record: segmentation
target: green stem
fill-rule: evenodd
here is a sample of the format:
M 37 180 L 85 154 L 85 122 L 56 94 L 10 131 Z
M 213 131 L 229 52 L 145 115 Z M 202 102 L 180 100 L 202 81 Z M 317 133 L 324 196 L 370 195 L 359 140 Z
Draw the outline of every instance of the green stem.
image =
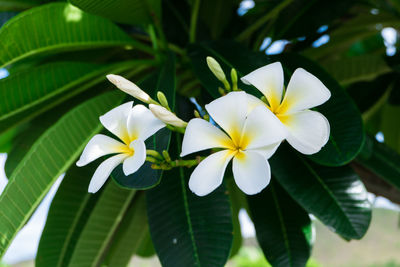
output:
M 192 11 L 190 27 L 189 39 L 190 43 L 191 43 L 195 42 L 196 38 L 196 32 L 198 16 L 200 4 L 200 0 L 194 0 L 194 3 Z
M 269 20 L 274 17 L 278 15 L 280 11 L 290 4 L 293 0 L 285 0 L 278 5 L 269 12 L 259 19 L 253 24 L 245 30 L 240 34 L 238 36 L 236 39 L 238 41 L 243 41 L 256 31 L 262 26 Z

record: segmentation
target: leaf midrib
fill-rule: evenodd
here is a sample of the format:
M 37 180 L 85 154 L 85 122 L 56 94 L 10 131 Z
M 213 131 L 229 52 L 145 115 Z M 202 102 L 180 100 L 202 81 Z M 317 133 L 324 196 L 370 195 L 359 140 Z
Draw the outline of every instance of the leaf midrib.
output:
M 349 225 L 350 225 L 353 232 L 353 234 L 359 235 L 355 229 L 354 229 L 351 221 L 348 217 L 347 215 L 342 208 L 342 206 L 338 203 L 337 199 L 333 193 L 329 188 L 323 181 L 322 179 L 312 167 L 302 158 L 298 156 L 298 157 L 300 160 L 304 165 L 309 170 L 313 177 L 315 177 L 318 182 L 328 194 L 333 201 L 333 202 L 338 209 L 346 220 L 348 224 Z

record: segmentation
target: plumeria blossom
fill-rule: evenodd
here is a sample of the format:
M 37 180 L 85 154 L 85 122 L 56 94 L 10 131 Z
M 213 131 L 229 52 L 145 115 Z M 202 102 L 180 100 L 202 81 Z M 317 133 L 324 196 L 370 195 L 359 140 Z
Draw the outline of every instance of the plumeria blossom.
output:
M 249 195 L 258 193 L 268 185 L 271 176 L 269 164 L 267 160 L 275 151 L 280 142 L 287 137 L 287 131 L 277 118 L 271 111 L 263 106 L 256 107 L 248 114 L 248 98 L 246 92 L 232 92 L 213 101 L 205 107 L 212 118 L 222 129 L 205 120 L 197 118 L 190 120 L 187 126 L 183 141 L 181 156 L 212 148 L 220 148 L 223 149 L 210 155 L 200 162 L 191 175 L 189 182 L 189 188 L 197 195 L 204 196 L 216 189 L 222 182 L 225 170 L 229 162 L 233 159 L 233 174 L 236 183 L 241 190 Z
M 320 80 L 302 68 L 298 68 L 293 74 L 290 80 L 285 93 L 284 92 L 284 75 L 282 67 L 280 63 L 276 62 L 260 68 L 243 77 L 242 82 L 253 85 L 266 97 L 268 104 L 266 104 L 257 98 L 249 95 L 250 110 L 255 107 L 262 105 L 267 106 L 279 119 L 286 127 L 290 134 L 286 139 L 290 145 L 303 154 L 313 154 L 319 151 L 326 144 L 329 139 L 330 131 L 330 126 L 328 120 L 320 113 L 309 109 L 320 105 L 327 101 L 330 97 L 331 93 Z
M 166 125 L 155 117 L 149 109 L 142 105 L 137 105 L 132 108 L 133 102 L 128 102 L 113 109 L 99 118 L 104 127 L 120 139 L 119 141 L 102 134 L 95 135 L 87 144 L 79 160 L 76 164 L 78 166 L 84 166 L 102 156 L 110 154 L 116 154 L 102 162 L 96 170 L 89 185 L 89 193 L 95 193 L 100 189 L 110 175 L 114 168 L 123 162 L 123 171 L 125 175 L 129 175 L 135 172 L 145 163 L 146 157 L 146 147 L 144 141 Z

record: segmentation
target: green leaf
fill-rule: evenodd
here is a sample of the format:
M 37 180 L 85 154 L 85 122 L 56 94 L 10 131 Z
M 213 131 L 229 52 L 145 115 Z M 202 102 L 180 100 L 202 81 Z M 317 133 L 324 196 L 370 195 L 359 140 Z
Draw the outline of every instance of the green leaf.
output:
M 320 112 L 325 115 L 329 122 L 330 126 L 330 138 L 327 144 L 322 148 L 320 152 L 310 156 L 312 160 L 322 165 L 331 166 L 341 166 L 346 164 L 355 158 L 360 151 L 364 141 L 365 135 L 364 133 L 361 115 L 354 103 L 341 86 L 325 71 L 316 63 L 297 54 L 283 54 L 273 58 L 276 60 L 281 61 L 284 67 L 292 72 L 297 68 L 301 67 L 313 74 L 320 79 L 331 92 L 331 98 L 324 104 L 316 108 Z
M 119 23 L 134 24 L 148 24 L 152 22 L 153 15 L 157 20 L 161 20 L 161 0 L 104 0 L 100 1 L 94 0 L 69 0 L 69 2 L 87 12 L 95 14 L 101 16 L 105 17 Z
M 311 254 L 312 230 L 312 226 L 311 221 L 307 212 L 293 200 L 273 178 L 268 187 L 259 194 L 252 196 L 248 196 L 249 207 L 255 227 L 258 242 L 264 253 L 269 263 L 273 266 L 305 266 Z
M 40 4 L 40 3 L 45 1 L 41 0 L 0 0 L 0 12 L 7 11 L 19 11 L 31 8 L 35 6 Z
M 10 128 L 15 125 L 26 121 L 39 114 L 84 91 L 105 80 L 105 74 L 110 72 L 119 73 L 125 70 L 135 68 L 138 70 L 152 63 L 147 61 L 133 61 L 129 62 L 123 62 L 109 65 L 78 62 L 58 62 L 43 65 L 17 73 L 6 78 L 0 80 L 0 131 Z
M 54 125 L 45 132 L 35 143 L 12 174 L 10 180 L 0 198 L 0 216 L 5 219 L 0 221 L 0 256 L 3 255 L 12 240 L 31 215 L 57 178 L 71 166 L 79 155 L 90 138 L 95 134 L 100 131 L 102 127 L 98 119 L 99 116 L 120 103 L 122 99 L 118 91 L 101 95 L 80 105 L 69 112 Z
M 145 236 L 140 246 L 136 252 L 137 255 L 141 257 L 145 257 L 146 258 L 151 257 L 155 255 L 155 249 L 153 243 L 151 239 L 150 230 L 149 232 L 149 227 L 147 227 L 147 231 L 145 231 Z
M 322 67 L 323 66 L 329 74 L 333 76 L 337 81 L 344 85 L 359 81 L 371 80 L 382 74 L 392 71 L 381 56 L 365 54 L 365 55 L 353 57 L 346 58 L 342 58 L 337 60 L 331 60 L 323 63 Z
M 356 161 L 369 170 L 376 174 L 384 180 L 400 190 L 400 154 L 390 148 L 386 145 L 378 142 L 369 136 L 366 141 L 362 151 Z
M 136 192 L 135 190 L 128 190 L 118 187 L 113 181 L 109 181 L 107 185 L 93 209 L 74 247 L 68 266 L 72 267 L 87 266 L 100 266 L 109 247 L 110 243 L 114 237 L 116 231 L 124 216 L 128 215 L 128 211 L 133 212 L 127 208 L 129 208 L 130 203 Z
M 142 89 L 155 97 L 157 91 L 162 91 L 165 95 L 169 103 L 170 108 L 174 111 L 175 99 L 175 58 L 171 53 L 163 64 L 156 78 L 152 77 L 152 76 L 140 85 Z M 161 178 L 161 171 L 151 168 L 152 163 L 146 162 L 136 173 L 127 176 L 123 173 L 122 166 L 119 166 L 113 171 L 112 176 L 115 181 L 121 186 L 127 188 L 144 189 L 148 189 L 158 184 Z M 159 131 L 153 136 L 146 140 L 146 149 L 152 149 L 161 152 L 164 150 L 168 150 L 171 137 L 171 131 L 165 127 Z
M 250 51 L 245 48 L 234 43 L 223 43 L 219 42 L 210 44 L 197 44 L 189 46 L 189 54 L 194 71 L 208 92 L 215 98 L 220 96 L 218 89 L 221 84 L 208 69 L 205 58 L 211 56 L 217 59 L 226 73 L 230 73 L 230 68 L 235 68 L 238 72 L 239 78 L 254 70 L 275 61 L 281 61 L 284 67 L 292 72 L 298 67 L 302 67 L 316 76 L 328 87 L 332 94 L 330 100 L 317 109 L 328 118 L 331 128 L 330 142 L 318 153 L 310 157 L 321 165 L 334 166 L 338 166 L 343 165 L 354 159 L 359 152 L 364 140 L 364 136 L 361 116 L 355 105 L 340 85 L 315 63 L 299 55 L 293 54 L 283 54 L 272 58 L 273 60 L 263 54 Z M 240 83 L 239 88 L 255 95 L 261 95 L 254 88 Z
M 35 263 L 37 267 L 46 266 L 66 266 L 70 258 L 74 246 L 79 238 L 79 236 L 91 213 L 101 194 L 90 194 L 87 192 L 88 186 L 94 171 L 93 167 L 86 167 L 80 168 L 73 165 L 67 172 L 61 183 L 51 204 L 44 229 L 40 241 Z
M 295 200 L 308 212 L 316 216 L 326 225 L 335 232 L 347 239 L 359 239 L 363 237 L 369 226 L 371 218 L 371 206 L 367 197 L 367 191 L 359 178 L 350 167 L 346 166 L 338 167 L 323 167 L 305 159 L 297 153 L 290 149 L 287 144 L 282 144 L 275 155 L 270 160 L 272 171 L 277 180 L 290 195 Z
M 226 182 L 229 194 L 232 211 L 233 234 L 233 239 L 232 248 L 230 254 L 230 258 L 234 257 L 239 251 L 242 245 L 242 236 L 240 223 L 239 218 L 239 213 L 241 209 L 246 207 L 247 203 L 246 197 L 244 195 L 237 187 L 232 176 Z
M 231 212 L 228 196 L 227 196 L 224 184 L 208 196 L 200 197 L 196 196 L 188 189 L 188 181 L 185 177 L 182 169 L 177 168 L 170 171 L 164 172 L 164 176 L 160 184 L 156 187 L 150 190 L 146 191 L 147 199 L 147 206 L 151 236 L 158 256 L 163 266 L 179 267 L 196 266 L 205 266 L 209 267 L 218 266 L 224 266 L 229 256 L 233 235 Z
M 0 80 L 0 120 L 4 120 L 10 117 L 33 107 L 57 95 L 69 90 L 71 94 L 71 88 L 79 84 L 92 79 L 106 72 L 105 66 L 96 64 L 77 62 L 57 62 L 39 66 L 16 74 Z
M 29 57 L 44 54 L 54 53 L 71 50 L 94 49 L 99 48 L 121 46 L 131 46 L 149 52 L 153 51 L 148 47 L 132 39 L 120 29 L 109 21 L 100 17 L 88 14 L 71 5 L 63 3 L 52 3 L 31 9 L 14 17 L 5 24 L 0 30 L 0 38 L 2 41 L 0 44 L 0 68 Z
M 12 142 L 15 137 L 18 133 L 18 129 L 16 127 L 5 132 L 0 135 L 0 153 L 7 153 L 11 150 L 12 146 Z
M 127 266 L 133 256 L 139 249 L 141 245 L 149 235 L 149 234 L 146 210 L 145 193 L 143 192 L 138 192 L 135 197 L 120 224 L 114 236 L 106 258 L 104 262 L 108 266 Z

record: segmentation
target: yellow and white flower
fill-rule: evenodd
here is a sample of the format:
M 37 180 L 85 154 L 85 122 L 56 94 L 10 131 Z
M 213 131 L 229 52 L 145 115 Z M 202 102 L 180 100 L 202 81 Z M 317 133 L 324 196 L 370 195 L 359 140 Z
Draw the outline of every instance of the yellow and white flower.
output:
M 112 154 L 117 154 L 102 162 L 96 170 L 89 185 L 89 193 L 95 193 L 100 189 L 110 175 L 114 168 L 123 162 L 123 171 L 125 175 L 129 175 L 135 172 L 145 163 L 146 157 L 146 147 L 144 141 L 166 125 L 155 117 L 149 109 L 142 105 L 137 105 L 132 108 L 133 102 L 128 102 L 113 109 L 99 118 L 104 127 L 120 139 L 122 142 L 116 140 L 103 134 L 97 134 L 90 140 L 83 151 L 79 161 L 75 164 L 78 166 L 83 166 L 105 155 Z
M 255 107 L 262 105 L 267 106 L 279 119 L 286 127 L 290 134 L 286 139 L 290 145 L 303 154 L 313 154 L 319 151 L 326 144 L 329 139 L 330 131 L 330 126 L 328 120 L 320 113 L 309 109 L 320 105 L 327 101 L 330 97 L 331 93 L 320 80 L 308 72 L 301 68 L 296 69 L 290 80 L 285 93 L 284 92 L 284 75 L 281 63 L 277 62 L 265 66 L 258 69 L 245 76 L 241 79 L 244 83 L 254 85 L 266 98 L 269 104 L 266 104 L 257 98 L 249 95 L 250 110 Z
M 235 181 L 239 188 L 247 194 L 256 194 L 268 185 L 271 175 L 269 164 L 267 160 L 275 151 L 280 142 L 287 137 L 287 131 L 277 118 L 270 110 L 262 106 L 254 108 L 248 115 L 248 98 L 246 92 L 232 92 L 213 101 L 205 107 L 212 118 L 222 129 L 217 127 L 205 120 L 197 118 L 189 121 L 183 140 L 181 157 L 199 151 L 212 148 L 221 148 L 221 150 L 212 154 L 199 163 L 191 175 L 189 183 L 190 189 L 199 196 L 207 195 L 218 187 L 222 182 L 225 170 L 229 162 L 233 158 L 233 173 Z

